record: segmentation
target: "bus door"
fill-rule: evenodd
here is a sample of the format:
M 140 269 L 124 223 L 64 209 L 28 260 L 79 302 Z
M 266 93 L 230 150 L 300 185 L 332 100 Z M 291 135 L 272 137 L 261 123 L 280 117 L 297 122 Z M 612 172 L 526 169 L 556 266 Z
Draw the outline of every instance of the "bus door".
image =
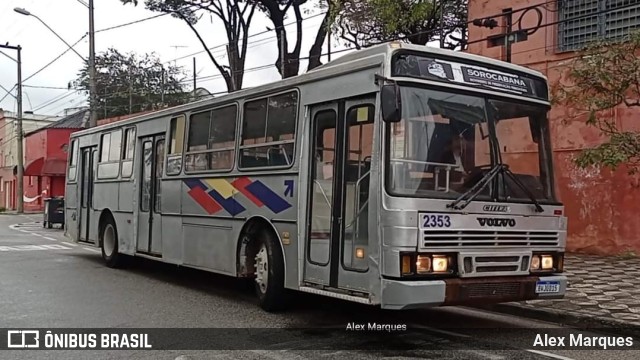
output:
M 142 158 L 142 165 L 140 168 L 140 206 L 138 226 L 138 232 L 137 251 L 140 252 L 155 255 L 161 255 L 162 251 L 161 222 L 161 196 L 162 192 L 161 181 L 163 170 L 165 152 L 164 147 L 165 143 L 164 134 L 160 134 L 141 138 Z
M 93 208 L 92 199 L 93 201 L 94 179 L 94 166 L 97 160 L 97 147 L 94 147 L 81 148 L 80 178 L 78 182 L 80 194 L 80 208 L 78 221 L 79 231 L 78 230 L 79 240 L 83 241 L 92 242 L 89 235 L 91 220 L 91 213 Z
M 311 112 L 311 151 L 310 186 L 307 242 L 305 252 L 305 281 L 330 287 L 368 290 L 369 210 L 369 191 L 372 145 L 374 131 L 375 97 L 369 97 L 362 99 L 341 101 L 312 107 Z

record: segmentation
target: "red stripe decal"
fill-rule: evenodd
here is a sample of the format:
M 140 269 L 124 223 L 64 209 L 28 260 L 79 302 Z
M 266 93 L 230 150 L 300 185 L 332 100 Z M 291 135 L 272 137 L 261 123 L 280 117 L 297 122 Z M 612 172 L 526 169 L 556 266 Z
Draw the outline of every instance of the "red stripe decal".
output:
M 214 214 L 223 208 L 205 192 L 201 187 L 195 187 L 188 191 L 188 193 L 196 202 L 210 214 Z
M 250 192 L 245 187 L 253 183 L 252 182 L 248 177 L 241 177 L 232 182 L 231 184 L 239 191 L 257 206 L 260 207 L 264 206 L 264 203 L 257 198 Z

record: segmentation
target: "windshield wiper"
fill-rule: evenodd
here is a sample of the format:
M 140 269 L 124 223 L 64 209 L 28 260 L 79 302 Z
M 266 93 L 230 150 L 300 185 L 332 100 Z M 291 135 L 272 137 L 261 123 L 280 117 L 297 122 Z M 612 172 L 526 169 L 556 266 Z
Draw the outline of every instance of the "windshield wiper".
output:
M 447 204 L 447 208 L 452 208 L 458 210 L 464 209 L 472 201 L 477 197 L 480 193 L 497 175 L 501 173 L 505 165 L 501 164 L 497 164 L 489 170 L 483 177 L 466 192 L 462 194 L 452 202 L 449 204 Z
M 503 182 L 504 180 L 504 176 L 508 177 L 524 192 L 534 205 L 537 212 L 543 212 L 544 210 L 538 201 L 535 196 L 515 175 L 509 168 L 505 165 L 502 171 L 503 175 Z
M 537 212 L 543 212 L 544 210 L 533 194 L 513 173 L 509 168 L 508 165 L 502 164 L 497 164 L 488 172 L 473 186 L 466 192 L 462 194 L 452 202 L 447 204 L 447 208 L 452 208 L 457 210 L 461 210 L 468 206 L 492 180 L 501 174 L 508 177 L 527 195 L 534 205 Z

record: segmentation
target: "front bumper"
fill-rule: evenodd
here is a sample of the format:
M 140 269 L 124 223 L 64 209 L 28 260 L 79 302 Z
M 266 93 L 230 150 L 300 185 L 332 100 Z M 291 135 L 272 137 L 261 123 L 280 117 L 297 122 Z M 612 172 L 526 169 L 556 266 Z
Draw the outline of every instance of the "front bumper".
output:
M 525 276 L 481 278 L 456 278 L 439 280 L 419 281 L 412 281 L 382 280 L 381 307 L 385 309 L 405 309 L 452 305 L 473 305 L 537 299 L 563 298 L 567 287 L 567 278 L 563 275 L 552 275 L 550 276 Z M 536 294 L 535 289 L 538 280 L 545 281 L 556 281 L 561 285 L 558 293 L 550 293 Z

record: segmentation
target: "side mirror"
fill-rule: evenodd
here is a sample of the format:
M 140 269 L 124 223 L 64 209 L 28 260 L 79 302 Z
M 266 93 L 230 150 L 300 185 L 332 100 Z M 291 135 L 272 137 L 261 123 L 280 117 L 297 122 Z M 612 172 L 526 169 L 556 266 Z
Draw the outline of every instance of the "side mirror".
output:
M 382 117 L 385 122 L 389 122 L 391 123 L 400 121 L 402 117 L 401 110 L 401 102 L 398 85 L 394 84 L 388 85 L 383 85 L 381 92 L 381 103 Z

